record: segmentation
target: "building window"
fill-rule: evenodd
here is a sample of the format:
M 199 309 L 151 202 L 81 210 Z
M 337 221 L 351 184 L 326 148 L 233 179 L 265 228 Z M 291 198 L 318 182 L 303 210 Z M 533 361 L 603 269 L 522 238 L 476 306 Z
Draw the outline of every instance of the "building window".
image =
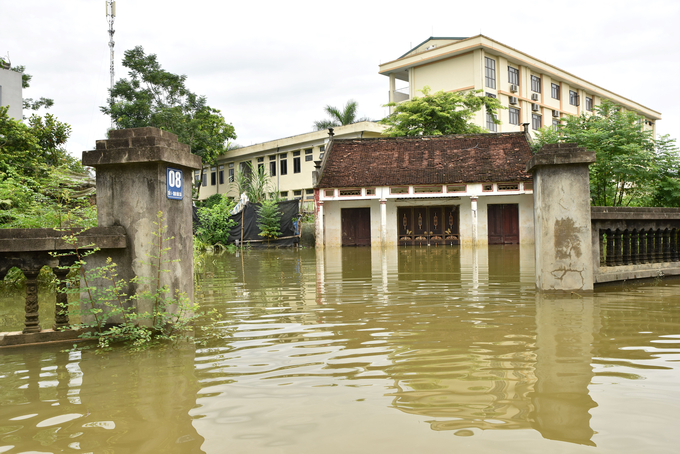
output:
M 339 192 L 339 196 L 361 196 L 361 189 L 340 189 Z
M 305 192 L 305 198 L 308 199 L 313 199 L 314 197 L 314 190 L 312 189 L 306 189 Z
M 510 84 L 519 85 L 519 70 L 516 68 L 509 66 L 508 67 L 508 81 Z
M 578 106 L 579 104 L 579 97 L 576 91 L 569 90 L 569 104 L 574 106 Z
M 313 159 L 313 154 L 312 149 L 308 149 L 306 150 L 305 151 L 305 161 L 312 161 Z
M 542 119 L 541 115 L 536 114 L 532 114 L 532 129 L 537 130 L 539 130 L 542 126 Z
M 262 174 L 265 172 L 264 167 L 264 157 L 258 157 L 257 160 L 258 170 L 258 174 Z
M 270 163 L 269 167 L 270 171 L 270 177 L 275 177 L 277 173 L 276 155 L 270 155 L 269 158 Z
M 240 173 L 242 174 L 248 178 L 250 178 L 250 177 L 252 173 L 252 165 L 250 161 L 244 161 L 239 164 Z
M 217 185 L 216 184 L 216 169 L 215 167 L 211 167 L 211 177 L 210 175 L 211 186 Z
M 325 147 L 323 144 L 320 148 L 319 160 L 322 160 L 324 156 L 325 151 Z
M 286 200 L 287 200 L 288 195 L 288 191 L 284 191 L 280 192 L 280 195 L 281 199 Z
M 552 122 L 552 126 L 554 131 L 557 131 L 559 129 L 560 121 L 561 120 L 553 119 Z
M 229 163 L 228 166 L 228 180 L 231 184 L 232 183 L 235 181 L 234 174 L 234 163 Z
M 301 162 L 300 151 L 297 151 L 293 152 L 293 169 L 294 173 L 300 173 L 301 171 Z
M 279 167 L 281 176 L 286 175 L 287 175 L 287 163 L 286 154 L 282 154 L 280 160 L 280 165 Z
M 492 132 L 497 132 L 497 125 L 495 122 L 495 115 L 488 112 L 487 112 L 486 116 L 487 116 L 486 122 L 486 126 L 489 131 Z
M 494 89 L 496 88 L 496 62 L 493 58 L 485 57 L 485 73 L 486 87 Z
M 520 123 L 520 110 L 517 108 L 510 107 L 509 110 L 509 123 L 515 125 L 519 125 Z
M 551 95 L 553 99 L 559 100 L 560 98 L 560 87 L 558 84 L 552 83 L 551 86 Z
M 219 165 L 219 170 L 218 174 L 219 178 L 219 184 L 224 184 L 224 167 L 222 164 L 220 167 Z
M 519 183 L 498 183 L 497 185 L 498 191 L 518 191 L 519 189 Z
M 592 111 L 593 109 L 593 99 L 590 97 L 586 97 L 586 100 L 585 107 L 587 111 Z
M 295 190 L 293 191 L 294 199 L 300 199 L 302 196 L 302 190 Z
M 537 76 L 532 75 L 531 78 L 531 90 L 537 93 L 541 93 L 541 78 Z
M 202 186 L 207 186 L 207 169 L 203 169 L 203 175 L 202 182 Z
M 196 170 L 198 171 L 194 171 L 194 183 L 196 183 L 200 181 L 200 171 Z
M 423 193 L 442 193 L 443 191 L 443 187 L 441 186 L 414 186 L 414 194 Z

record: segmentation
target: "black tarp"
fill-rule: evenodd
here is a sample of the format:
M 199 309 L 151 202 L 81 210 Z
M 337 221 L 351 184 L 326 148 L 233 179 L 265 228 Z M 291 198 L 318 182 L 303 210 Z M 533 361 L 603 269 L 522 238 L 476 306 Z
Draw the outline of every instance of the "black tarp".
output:
M 300 200 L 285 201 L 278 202 L 278 208 L 281 213 L 281 238 L 267 242 L 265 238 L 259 235 L 261 232 L 257 224 L 257 214 L 261 204 L 253 203 L 248 203 L 243 211 L 229 218 L 237 223 L 231 230 L 228 240 L 229 244 L 235 244 L 238 239 L 238 243 L 248 243 L 253 247 L 286 247 L 298 245 L 299 240 L 299 236 L 296 226 L 299 221 L 299 214 Z M 197 224 L 196 208 L 194 206 L 194 223 Z

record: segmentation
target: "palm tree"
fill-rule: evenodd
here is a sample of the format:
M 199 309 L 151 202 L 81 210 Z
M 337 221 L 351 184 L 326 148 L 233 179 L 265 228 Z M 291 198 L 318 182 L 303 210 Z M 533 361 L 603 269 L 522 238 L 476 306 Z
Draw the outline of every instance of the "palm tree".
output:
M 326 112 L 332 119 L 323 120 L 314 122 L 314 126 L 316 130 L 321 130 L 334 127 L 351 124 L 362 121 L 371 121 L 367 118 L 356 118 L 357 107 L 358 103 L 353 100 L 349 100 L 342 110 L 332 106 L 328 105 L 324 108 Z

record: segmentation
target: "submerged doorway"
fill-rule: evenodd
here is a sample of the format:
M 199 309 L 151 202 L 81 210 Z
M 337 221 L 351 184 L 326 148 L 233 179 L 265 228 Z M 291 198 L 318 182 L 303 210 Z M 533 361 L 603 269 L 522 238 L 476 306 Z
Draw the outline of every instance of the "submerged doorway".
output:
M 518 204 L 490 204 L 487 206 L 488 218 L 488 244 L 519 244 L 519 227 Z
M 459 226 L 459 205 L 449 206 L 431 206 L 409 207 L 399 207 L 397 211 L 398 231 L 398 245 L 456 245 L 460 243 Z
M 371 242 L 370 215 L 370 208 L 342 208 L 341 211 L 342 246 L 370 246 Z

